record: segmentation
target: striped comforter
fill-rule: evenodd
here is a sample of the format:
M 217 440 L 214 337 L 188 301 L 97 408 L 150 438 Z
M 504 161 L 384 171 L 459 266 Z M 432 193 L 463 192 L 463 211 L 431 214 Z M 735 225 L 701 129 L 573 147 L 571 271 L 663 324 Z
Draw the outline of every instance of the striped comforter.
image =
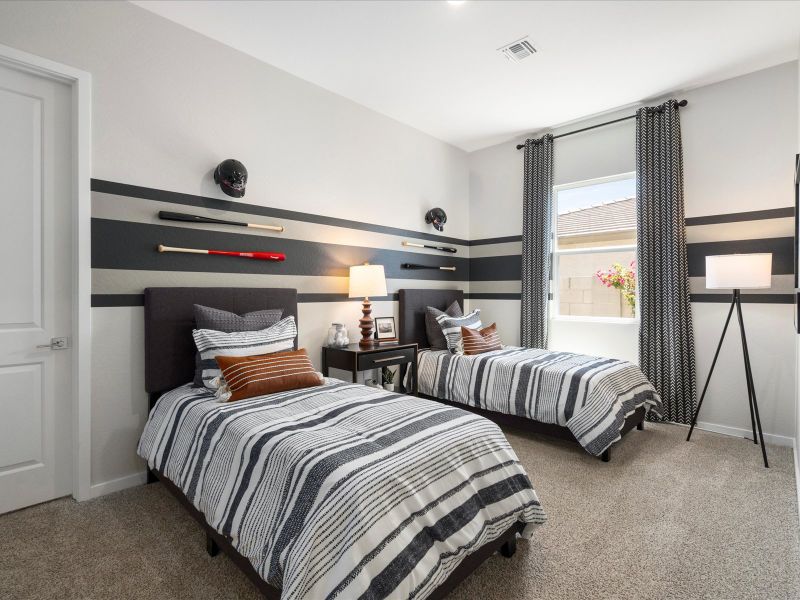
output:
M 660 414 L 661 400 L 655 389 L 636 365 L 625 361 L 561 352 L 506 346 L 501 350 L 469 356 L 438 350 L 420 351 L 418 358 L 419 392 L 430 396 L 502 413 L 526 417 L 540 422 L 566 426 L 589 453 L 599 455 L 620 438 L 620 430 L 627 416 L 642 405 Z
M 246 557 L 266 581 L 281 589 L 283 599 L 425 598 L 470 552 L 501 535 L 517 521 L 526 524 L 524 536 L 546 518 L 523 467 L 499 428 L 484 418 L 433 402 L 330 379 L 323 386 L 253 398 L 225 404 L 216 402 L 208 390 L 184 386 L 162 396 L 151 413 L 139 444 L 138 454 L 177 485 L 216 530 L 229 538 L 238 552 Z

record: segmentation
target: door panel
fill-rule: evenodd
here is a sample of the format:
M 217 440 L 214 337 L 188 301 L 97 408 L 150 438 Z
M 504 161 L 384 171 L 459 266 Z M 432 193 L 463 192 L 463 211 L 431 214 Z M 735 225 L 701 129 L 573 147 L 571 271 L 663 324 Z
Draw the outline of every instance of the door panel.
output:
M 0 65 L 0 245 L 0 513 L 72 493 L 71 351 L 45 348 L 52 337 L 71 337 L 72 298 L 71 223 L 71 89 L 63 83 Z

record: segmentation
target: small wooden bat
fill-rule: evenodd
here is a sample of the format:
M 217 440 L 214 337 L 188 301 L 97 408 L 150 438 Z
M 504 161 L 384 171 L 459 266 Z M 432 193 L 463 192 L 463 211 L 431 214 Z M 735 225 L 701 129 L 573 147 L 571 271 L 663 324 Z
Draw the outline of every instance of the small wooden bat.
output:
M 432 269 L 437 270 L 456 271 L 456 266 L 430 266 L 411 263 L 403 263 L 400 267 L 407 269 Z
M 402 244 L 404 246 L 408 246 L 412 247 L 433 249 L 435 250 L 452 253 L 456 253 L 457 249 L 456 248 L 441 246 L 435 246 L 403 241 Z
M 166 220 L 199 223 L 205 223 L 222 224 L 262 229 L 280 232 L 284 232 L 284 227 L 280 226 L 251 223 L 233 221 L 182 213 L 178 213 L 166 211 L 159 211 L 159 219 Z
M 218 255 L 231 256 L 268 261 L 276 261 L 281 262 L 285 260 L 285 254 L 274 252 L 248 252 L 228 251 L 184 248 L 174 247 L 159 245 L 158 250 L 160 253 L 171 252 L 201 254 Z

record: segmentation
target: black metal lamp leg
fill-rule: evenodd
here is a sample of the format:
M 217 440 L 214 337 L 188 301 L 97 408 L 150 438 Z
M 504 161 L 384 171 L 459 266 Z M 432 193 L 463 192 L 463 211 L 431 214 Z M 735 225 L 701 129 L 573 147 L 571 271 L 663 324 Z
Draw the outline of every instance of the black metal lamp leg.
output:
M 769 468 L 768 460 L 761 425 L 752 373 L 750 360 L 742 314 L 740 298 L 737 293 L 736 298 L 738 318 L 741 332 L 742 344 L 745 366 L 745 371 L 748 387 L 748 392 L 752 411 L 755 417 L 755 422 L 758 432 L 758 438 L 760 442 L 765 468 Z M 755 437 L 755 428 L 754 430 L 754 439 Z
M 711 367 L 700 398 L 698 405 L 693 417 L 689 432 L 685 441 L 690 441 L 691 436 L 696 425 L 697 419 L 713 373 L 732 315 L 734 308 L 736 305 L 736 294 L 734 294 L 721 336 L 712 362 Z

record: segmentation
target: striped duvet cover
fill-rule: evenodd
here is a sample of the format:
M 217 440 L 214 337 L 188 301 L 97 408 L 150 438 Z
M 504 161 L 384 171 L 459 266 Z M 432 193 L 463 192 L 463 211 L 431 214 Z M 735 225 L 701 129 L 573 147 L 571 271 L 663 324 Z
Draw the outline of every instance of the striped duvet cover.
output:
M 625 361 L 561 352 L 506 346 L 502 349 L 477 355 L 452 354 L 445 350 L 422 350 L 418 356 L 419 392 L 426 395 L 497 412 L 525 417 L 541 422 L 566 426 L 589 453 L 598 456 L 620 438 L 620 430 L 627 416 L 642 405 L 660 415 L 662 402 L 655 389 L 636 365 Z
M 139 455 L 177 485 L 213 528 L 229 538 L 238 552 L 247 558 L 266 581 L 281 589 L 283 599 L 426 598 L 470 552 L 498 537 L 516 522 L 524 523 L 526 536 L 546 518 L 525 471 L 498 426 L 481 417 L 438 403 L 329 379 L 323 386 L 274 394 L 225 404 L 216 402 L 208 390 L 184 386 L 162 396 L 152 411 L 139 444 Z

